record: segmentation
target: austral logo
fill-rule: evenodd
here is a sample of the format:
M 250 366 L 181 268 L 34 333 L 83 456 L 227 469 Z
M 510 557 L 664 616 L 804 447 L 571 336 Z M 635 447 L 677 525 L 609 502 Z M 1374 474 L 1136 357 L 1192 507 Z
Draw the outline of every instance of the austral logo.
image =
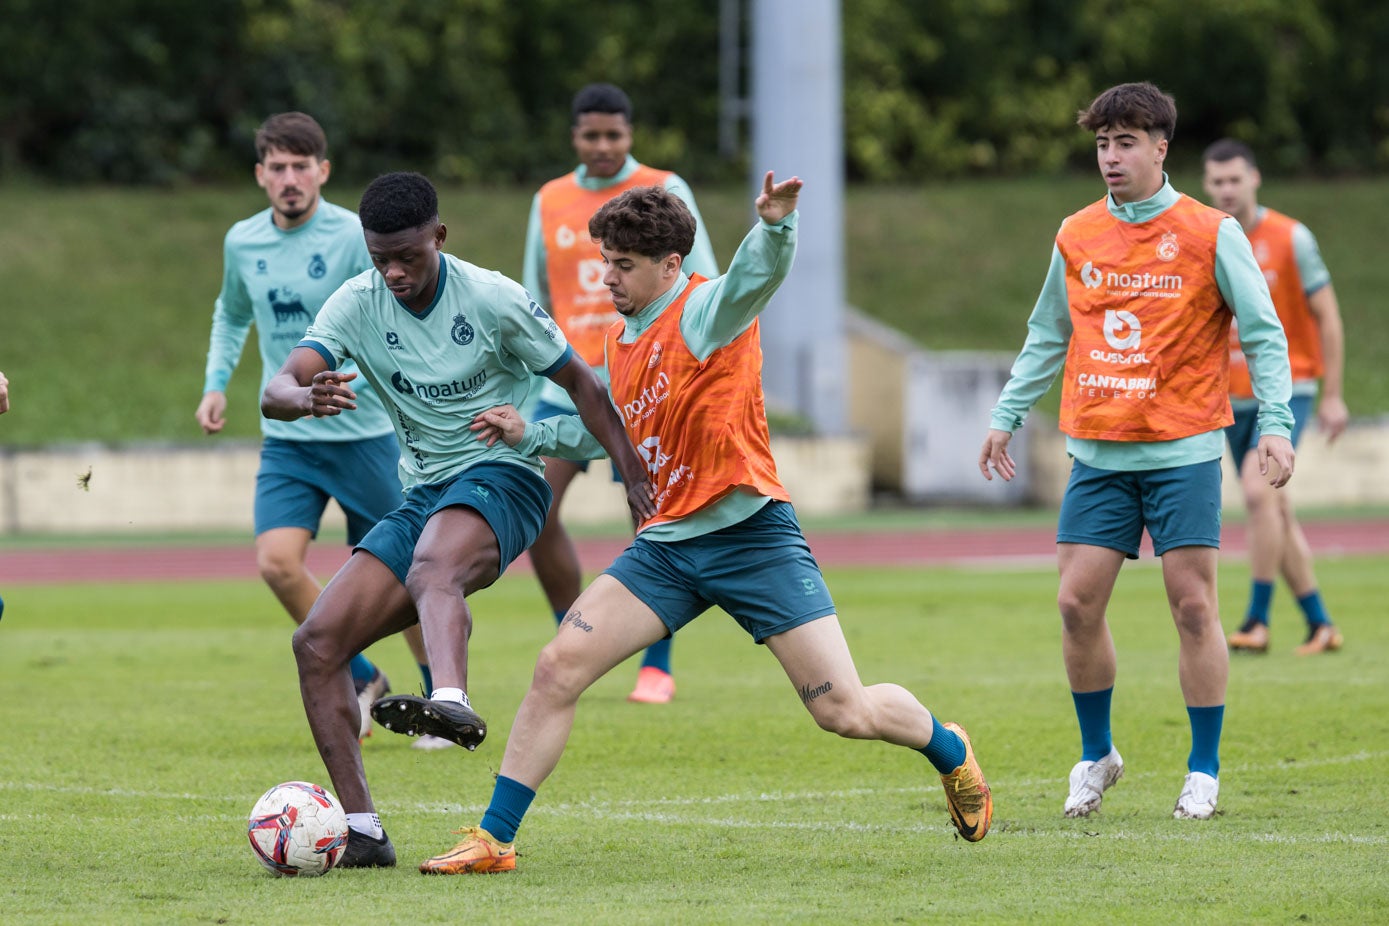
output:
M 398 351 L 404 349 L 400 342 L 398 333 L 394 331 L 386 331 L 386 339 L 388 350 Z
M 466 346 L 474 340 L 475 334 L 473 327 L 469 324 L 463 314 L 459 314 L 454 317 L 451 332 L 451 336 L 454 341 L 461 346 Z

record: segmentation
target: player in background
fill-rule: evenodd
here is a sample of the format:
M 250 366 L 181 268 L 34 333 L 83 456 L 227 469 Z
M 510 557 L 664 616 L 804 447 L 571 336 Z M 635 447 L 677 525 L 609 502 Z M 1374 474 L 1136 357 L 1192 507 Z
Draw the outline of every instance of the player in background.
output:
M 1347 426 L 1348 414 L 1342 391 L 1344 351 L 1343 327 L 1334 288 L 1312 233 L 1300 222 L 1257 203 L 1261 179 L 1253 151 L 1242 142 L 1226 139 L 1213 143 L 1203 154 L 1205 191 L 1215 207 L 1235 217 L 1249 238 L 1287 337 L 1293 380 L 1290 406 L 1295 420 L 1291 438 L 1295 447 L 1311 414 L 1321 378 L 1321 398 L 1317 410 L 1318 424 L 1332 443 Z M 1314 572 L 1311 548 L 1295 514 L 1289 492 L 1273 490 L 1259 472 L 1255 453 L 1257 411 L 1245 356 L 1232 336 L 1230 391 L 1235 423 L 1226 429 L 1247 509 L 1252 586 L 1244 624 L 1227 638 L 1232 649 L 1266 653 L 1269 643 L 1269 611 L 1276 578 L 1280 571 L 1303 613 L 1308 627 L 1306 639 L 1295 651 L 1301 656 L 1339 650 L 1344 640 L 1326 612 Z
M 941 777 L 952 822 L 966 840 L 980 841 L 990 826 L 992 801 L 966 732 L 954 723 L 941 724 L 910 692 L 892 683 L 863 686 L 819 568 L 807 545 L 771 455 L 762 385 L 759 315 L 790 270 L 796 248 L 800 179 L 775 182 L 769 171 L 755 205 L 759 217 L 723 276 L 709 281 L 682 272 L 694 238 L 694 219 L 681 200 L 657 186 L 630 190 L 601 207 L 587 226 L 604 254 L 606 284 L 625 323 L 607 332 L 605 351 L 612 395 L 633 446 L 659 447 L 657 511 L 641 523 L 635 541 L 582 593 L 539 658 L 530 688 L 517 712 L 488 809 L 454 849 L 421 864 L 424 873 L 451 874 L 509 871 L 516 867 L 515 833 L 542 783 L 558 765 L 572 728 L 579 697 L 599 678 L 647 645 L 666 637 L 717 604 L 778 659 L 805 707 L 819 726 L 846 738 L 880 740 L 922 752 Z M 527 451 L 591 458 L 599 448 L 573 415 L 528 423 L 509 407 L 486 411 L 473 425 L 482 440 Z
M 602 382 L 569 347 L 561 331 L 519 284 L 441 252 L 448 230 L 439 220 L 437 193 L 419 173 L 395 173 L 376 178 L 361 197 L 360 219 L 374 269 L 346 281 L 329 299 L 262 394 L 262 412 L 279 420 L 350 418 L 361 413 L 357 392 L 369 383 L 379 393 L 394 423 L 406 493 L 403 503 L 372 528 L 321 594 L 293 638 L 303 701 L 313 737 L 350 823 L 349 841 L 338 867 L 393 867 L 396 855 L 372 803 L 358 742 L 349 666 L 352 656 L 383 637 L 419 623 L 436 684 L 428 697 L 388 696 L 373 704 L 374 716 L 396 732 L 434 735 L 473 749 L 486 735 L 486 725 L 467 699 L 469 638 L 473 620 L 466 596 L 493 583 L 541 530 L 551 500 L 539 459 L 502 445 L 490 448 L 473 439 L 468 426 L 480 412 L 500 403 L 523 403 L 537 373 L 561 384 L 623 474 L 634 519 L 655 513 L 644 465 L 625 437 Z M 354 359 L 366 382 L 342 364 Z
M 618 318 L 603 280 L 603 261 L 587 232 L 587 220 L 608 200 L 636 186 L 659 185 L 686 203 L 698 224 L 695 242 L 684 269 L 711 278 L 719 274 L 712 248 L 689 186 L 677 174 L 642 165 L 629 153 L 632 146 L 631 102 L 625 92 L 612 84 L 596 83 L 583 87 L 572 100 L 572 142 L 580 164 L 574 171 L 546 183 L 533 198 L 526 236 L 522 283 L 560 326 L 575 351 L 601 374 L 603 334 Z M 554 497 L 544 530 L 529 551 L 536 574 L 557 623 L 582 591 L 582 572 L 575 547 L 560 518 L 561 505 L 571 483 L 590 463 L 547 457 L 545 475 Z M 655 642 L 646 650 L 630 701 L 665 704 L 674 696 L 675 685 L 671 670 L 671 638 Z M 575 413 L 562 389 L 542 380 L 538 399 L 529 414 L 536 420 Z
M 1172 189 L 1162 168 L 1178 116 L 1174 100 L 1150 83 L 1128 83 L 1107 89 L 1079 114 L 1078 124 L 1095 136 L 1098 167 L 1109 191 L 1106 197 L 1065 219 L 1056 237 L 1047 278 L 1028 322 L 1028 335 L 995 408 L 977 463 L 984 478 L 1012 479 L 1017 468 L 1006 447 L 1028 411 L 1063 370 L 1060 424 L 1073 465 L 1060 510 L 1057 535 L 1063 656 L 1081 733 L 1082 757 L 1071 771 L 1064 815 L 1081 818 L 1099 808 L 1103 793 L 1123 774 L 1124 764 L 1111 736 L 1110 713 L 1117 663 L 1106 611 L 1124 559 L 1136 559 L 1145 526 L 1161 561 L 1167 597 L 1179 638 L 1179 678 L 1192 732 L 1187 774 L 1173 812 L 1176 818 L 1208 819 L 1217 812 L 1219 756 L 1229 658 L 1218 615 L 1216 584 L 1219 546 L 1223 428 L 1232 422 L 1228 397 L 1228 328 L 1236 317 L 1260 403 L 1255 464 L 1268 483 L 1279 488 L 1293 475 L 1287 343 L 1247 239 L 1237 221 Z
M 216 434 L 225 427 L 226 387 L 236 367 L 252 324 L 256 326 L 262 367 L 261 390 L 303 335 L 326 298 L 345 280 L 371 268 L 356 214 L 323 199 L 320 193 L 330 174 L 326 137 L 318 122 L 304 113 L 288 112 L 269 117 L 256 133 L 256 182 L 267 194 L 270 207 L 232 226 L 224 239 L 224 277 L 213 315 L 203 394 L 195 415 L 205 434 Z M 358 416 L 300 421 L 262 420 L 263 439 L 254 505 L 255 549 L 259 573 L 296 624 L 303 623 L 321 588 L 305 563 L 309 544 L 315 538 L 329 498 L 336 499 L 346 516 L 349 544 L 356 544 L 377 521 L 401 502 L 397 449 L 390 418 L 369 385 L 360 391 Z M 390 690 L 385 674 L 360 653 L 353 658 L 352 673 L 359 700 L 361 738 L 371 733 L 370 704 Z M 405 635 L 428 689 L 430 675 L 418 629 Z M 447 740 L 431 740 L 423 748 L 448 747 Z

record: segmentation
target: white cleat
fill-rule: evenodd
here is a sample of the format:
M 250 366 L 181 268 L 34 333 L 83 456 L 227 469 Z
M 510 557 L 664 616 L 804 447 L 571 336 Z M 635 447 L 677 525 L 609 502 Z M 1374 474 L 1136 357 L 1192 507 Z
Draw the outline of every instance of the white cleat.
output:
M 372 725 L 371 705 L 391 691 L 386 674 L 378 668 L 373 678 L 361 686 L 357 693 L 360 718 L 359 741 L 371 735 Z
M 1073 818 L 1086 817 L 1100 807 L 1103 793 L 1123 776 L 1124 768 L 1123 761 L 1116 748 L 1111 747 L 1110 752 L 1098 761 L 1081 761 L 1074 766 L 1069 775 L 1069 793 L 1063 808 L 1064 816 Z
M 455 745 L 452 741 L 441 737 L 430 734 L 425 734 L 420 736 L 411 744 L 411 748 L 427 751 L 441 750 L 449 748 Z
M 1181 793 L 1176 803 L 1173 814 L 1174 818 L 1203 820 L 1210 819 L 1216 814 L 1219 784 L 1217 779 L 1205 773 L 1199 772 L 1192 772 L 1187 774 Z

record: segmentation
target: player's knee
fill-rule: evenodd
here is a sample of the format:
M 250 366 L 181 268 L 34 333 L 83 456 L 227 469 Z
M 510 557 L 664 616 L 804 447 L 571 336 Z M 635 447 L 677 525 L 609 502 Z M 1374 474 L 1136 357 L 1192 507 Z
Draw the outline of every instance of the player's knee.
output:
M 296 664 L 301 675 L 311 675 L 327 671 L 331 668 L 331 655 L 328 648 L 325 644 L 330 641 L 317 631 L 317 625 L 313 622 L 307 621 L 296 629 L 292 637 L 291 644 Z
M 1209 633 L 1221 634 L 1215 604 L 1205 593 L 1194 591 L 1179 596 L 1171 600 L 1171 608 L 1175 624 L 1182 635 L 1192 637 L 1199 637 Z
M 575 701 L 587 686 L 585 680 L 589 675 L 583 671 L 581 662 L 575 654 L 553 642 L 542 649 L 537 661 L 532 682 L 532 690 L 552 700 L 566 702 Z
M 1058 594 L 1057 605 L 1066 631 L 1070 633 L 1080 633 L 1094 628 L 1103 616 L 1102 610 L 1098 608 L 1092 597 L 1081 593 L 1074 588 L 1063 587 Z
M 289 588 L 304 573 L 304 564 L 296 558 L 273 550 L 257 550 L 257 567 L 262 580 L 274 590 Z
M 844 738 L 855 739 L 868 739 L 874 736 L 874 725 L 866 699 L 841 697 L 816 697 L 812 700 L 806 700 L 806 692 L 802 689 L 801 696 L 817 725 L 823 730 Z

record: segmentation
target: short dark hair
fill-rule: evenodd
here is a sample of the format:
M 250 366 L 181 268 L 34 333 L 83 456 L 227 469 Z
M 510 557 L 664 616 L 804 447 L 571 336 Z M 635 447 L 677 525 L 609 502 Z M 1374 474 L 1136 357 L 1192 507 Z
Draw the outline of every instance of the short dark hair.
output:
M 438 219 L 438 204 L 437 193 L 431 182 L 421 174 L 413 172 L 394 172 L 379 176 L 368 186 L 362 195 L 358 210 L 362 227 L 367 231 L 380 234 L 386 234 L 420 227 Z
M 633 253 L 656 259 L 676 252 L 683 260 L 692 250 L 697 224 L 689 209 L 681 199 L 659 186 L 645 186 L 631 189 L 608 201 L 590 219 L 588 228 L 591 237 L 611 250 Z
M 1077 124 L 1089 131 L 1124 126 L 1159 134 L 1170 141 L 1174 134 L 1177 117 L 1175 99 L 1150 82 L 1120 84 L 1107 90 L 1093 100 L 1087 108 L 1077 113 Z
M 615 85 L 608 83 L 594 83 L 584 86 L 574 97 L 571 108 L 572 123 L 577 124 L 581 115 L 588 113 L 620 114 L 630 122 L 633 114 L 630 99 L 624 91 Z
M 255 142 L 258 162 L 263 162 L 269 152 L 275 149 L 302 156 L 311 156 L 321 160 L 325 158 L 327 151 L 326 134 L 314 118 L 301 112 L 287 112 L 274 115 L 265 120 L 256 133 Z
M 1253 150 L 1246 143 L 1230 138 L 1225 138 L 1215 141 L 1205 149 L 1202 158 L 1202 163 L 1214 162 L 1222 163 L 1239 158 L 1243 158 L 1251 168 L 1257 168 L 1257 164 Z

